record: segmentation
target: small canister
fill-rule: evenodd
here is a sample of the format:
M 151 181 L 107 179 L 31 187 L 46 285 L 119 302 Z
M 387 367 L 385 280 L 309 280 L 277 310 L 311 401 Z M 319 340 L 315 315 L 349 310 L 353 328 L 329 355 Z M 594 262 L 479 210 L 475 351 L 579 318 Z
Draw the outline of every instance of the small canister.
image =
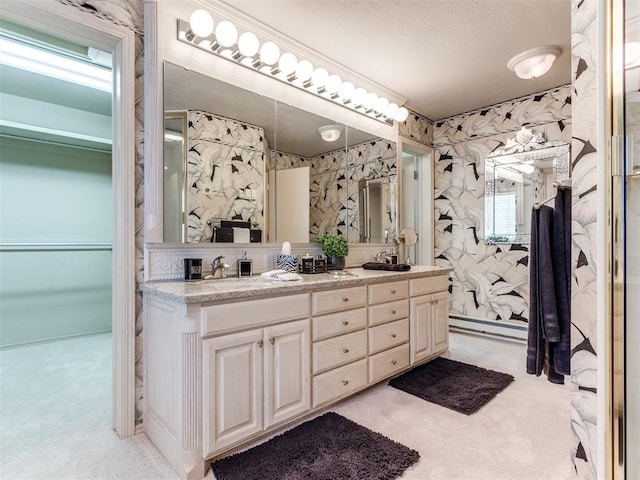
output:
M 306 254 L 302 257 L 301 262 L 302 272 L 305 273 L 312 273 L 314 270 L 314 257 L 308 254 Z
M 202 279 L 202 259 L 186 258 L 184 261 L 184 281 L 197 281 Z

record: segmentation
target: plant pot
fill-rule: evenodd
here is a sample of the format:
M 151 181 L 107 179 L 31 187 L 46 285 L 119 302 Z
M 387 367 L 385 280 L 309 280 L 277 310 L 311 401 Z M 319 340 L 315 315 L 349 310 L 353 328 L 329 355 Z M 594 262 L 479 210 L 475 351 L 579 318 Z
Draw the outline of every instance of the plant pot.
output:
M 343 270 L 345 267 L 345 258 L 347 257 L 341 256 L 328 256 L 327 259 L 327 270 Z

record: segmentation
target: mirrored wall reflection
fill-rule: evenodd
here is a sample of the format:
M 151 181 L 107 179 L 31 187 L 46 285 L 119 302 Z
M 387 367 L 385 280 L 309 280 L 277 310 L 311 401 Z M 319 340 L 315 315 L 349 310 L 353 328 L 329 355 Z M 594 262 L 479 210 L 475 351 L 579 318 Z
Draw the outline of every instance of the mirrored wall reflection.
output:
M 174 191 L 177 183 L 165 178 L 165 241 L 258 243 L 277 242 L 307 243 L 316 236 L 325 233 L 338 233 L 346 236 L 350 242 L 361 242 L 361 231 L 368 225 L 384 224 L 389 233 L 386 238 L 383 233 L 368 241 L 394 241 L 397 203 L 396 189 L 389 189 L 385 208 L 369 209 L 364 217 L 360 215 L 359 181 L 396 178 L 396 147 L 395 143 L 284 104 L 166 62 L 164 70 L 166 129 L 178 132 L 173 125 L 175 112 L 182 112 L 186 118 L 186 128 L 182 135 L 186 153 L 183 197 Z M 176 171 L 176 155 L 167 155 L 164 171 Z M 166 152 L 173 153 L 167 139 Z
M 484 237 L 486 243 L 506 243 L 529 244 L 531 236 L 531 213 L 534 206 L 541 204 L 554 197 L 556 189 L 562 182 L 570 179 L 569 145 L 561 142 L 544 143 L 543 139 L 538 146 L 528 151 L 509 151 L 509 147 L 496 151 L 485 160 L 485 210 Z

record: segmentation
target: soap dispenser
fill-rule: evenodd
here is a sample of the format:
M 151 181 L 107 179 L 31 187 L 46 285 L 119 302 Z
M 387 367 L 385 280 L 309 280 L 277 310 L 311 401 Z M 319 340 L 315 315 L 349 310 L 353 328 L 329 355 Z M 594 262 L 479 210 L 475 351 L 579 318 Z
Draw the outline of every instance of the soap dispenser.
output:
M 237 267 L 238 277 L 251 277 L 253 273 L 253 269 L 252 260 L 246 258 L 246 251 L 244 251 L 242 258 L 237 260 Z

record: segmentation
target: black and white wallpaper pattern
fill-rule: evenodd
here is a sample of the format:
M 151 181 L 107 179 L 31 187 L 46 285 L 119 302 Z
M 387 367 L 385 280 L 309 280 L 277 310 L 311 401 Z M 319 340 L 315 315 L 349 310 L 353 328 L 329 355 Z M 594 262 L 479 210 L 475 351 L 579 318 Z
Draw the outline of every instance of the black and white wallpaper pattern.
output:
M 200 111 L 188 111 L 188 171 L 187 175 L 188 195 L 188 242 L 211 242 L 214 225 L 220 227 L 220 220 L 239 220 L 251 223 L 251 228 L 264 231 L 264 183 L 265 153 L 264 129 L 259 127 L 209 113 Z
M 598 96 L 604 96 L 606 92 L 598 92 L 597 80 L 598 66 L 598 0 L 572 0 L 572 66 L 573 82 L 572 99 L 574 123 L 571 155 L 573 172 L 572 207 L 572 293 L 571 314 L 572 320 L 571 343 L 571 393 L 573 445 L 572 452 L 577 478 L 595 480 L 598 476 L 597 466 L 598 448 L 597 413 L 597 344 L 597 249 L 605 247 L 597 244 L 598 230 L 606 227 L 599 225 L 597 217 L 598 121 Z
M 336 233 L 347 236 L 350 242 L 358 242 L 360 237 L 358 182 L 362 179 L 370 179 L 397 175 L 397 150 L 395 142 L 377 138 L 373 140 L 349 147 L 348 151 L 341 149 L 308 158 L 276 151 L 276 165 L 278 169 L 294 168 L 302 166 L 310 166 L 310 238 L 325 233 Z
M 501 146 L 523 126 L 542 133 L 547 140 L 559 140 L 570 143 L 571 109 L 571 95 L 569 85 L 436 122 L 434 130 L 434 145 L 437 149 L 437 160 L 435 166 L 435 253 L 436 265 L 453 267 L 451 288 L 450 313 L 486 320 L 493 320 L 502 324 L 527 325 L 529 308 L 529 287 L 528 246 L 520 244 L 488 244 L 484 242 L 484 197 L 485 189 L 484 160 L 490 153 Z

